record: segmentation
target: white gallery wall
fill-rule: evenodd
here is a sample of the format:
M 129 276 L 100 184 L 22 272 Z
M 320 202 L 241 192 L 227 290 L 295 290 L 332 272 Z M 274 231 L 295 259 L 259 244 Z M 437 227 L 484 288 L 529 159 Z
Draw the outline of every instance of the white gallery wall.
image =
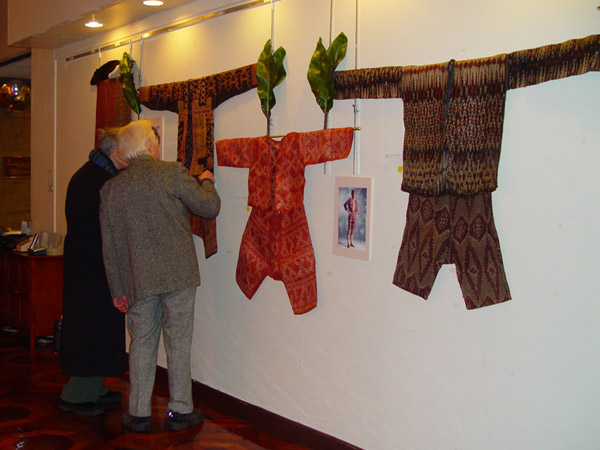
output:
M 319 303 L 314 311 L 294 317 L 283 284 L 268 278 L 249 302 L 234 282 L 238 250 L 249 212 L 246 206 L 248 169 L 217 167 L 215 175 L 223 206 L 218 221 L 219 252 L 206 261 L 202 241 L 196 239 L 202 282 L 197 294 L 192 360 L 194 379 L 235 397 L 366 449 L 463 450 L 600 449 L 600 345 L 598 276 L 600 245 L 600 72 L 508 91 L 498 189 L 493 195 L 495 218 L 513 301 L 472 311 L 466 310 L 453 266 L 443 266 L 427 302 L 390 284 L 404 228 L 408 195 L 402 191 L 403 100 L 360 100 L 356 146 L 348 159 L 306 168 L 305 206 L 316 256 Z M 106 52 L 66 62 L 66 58 L 109 42 L 204 12 L 211 2 L 196 2 L 110 34 L 56 51 L 55 225 L 60 234 L 66 231 L 63 207 L 68 179 L 86 159 L 94 141 L 96 88 L 89 83 L 96 67 L 129 51 L 141 68 L 141 86 L 204 77 L 256 62 L 273 27 L 275 47 L 285 47 L 287 78 L 275 90 L 277 104 L 273 110 L 272 134 L 318 130 L 324 121 L 305 77 L 317 41 L 343 32 L 350 38 L 347 56 L 338 69 L 423 64 L 483 57 L 560 42 L 600 32 L 600 15 L 593 0 L 506 0 L 498 3 L 475 0 L 333 0 L 291 0 L 280 0 L 273 4 L 241 11 Z M 372 179 L 371 254 L 368 261 L 332 255 L 335 177 L 356 175 Z M 265 135 L 266 124 L 255 89 L 227 101 L 215 110 L 215 139 Z M 162 117 L 165 160 L 176 159 L 177 115 L 171 112 L 143 110 L 142 118 Z M 354 126 L 353 100 L 336 101 L 328 123 L 331 128 Z

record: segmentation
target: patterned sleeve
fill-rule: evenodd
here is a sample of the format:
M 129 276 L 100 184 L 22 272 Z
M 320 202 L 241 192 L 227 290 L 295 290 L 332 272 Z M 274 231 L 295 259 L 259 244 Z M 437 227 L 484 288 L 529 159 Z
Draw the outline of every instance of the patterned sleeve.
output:
M 170 177 L 172 185 L 176 187 L 177 193 L 179 197 L 192 213 L 201 217 L 208 219 L 214 218 L 219 214 L 221 203 L 220 198 L 212 182 L 208 181 L 200 183 L 194 178 L 188 174 L 186 169 L 178 163 L 172 163 L 173 168 L 173 172 Z
M 206 77 L 202 80 L 205 82 L 207 96 L 212 98 L 212 108 L 214 109 L 222 103 L 237 95 L 241 94 L 257 86 L 256 71 L 256 64 L 250 65 L 231 70 Z
M 183 99 L 183 92 L 187 92 L 187 82 L 178 82 L 155 85 L 150 86 L 140 87 L 139 91 L 139 95 L 141 103 L 148 108 L 154 110 L 166 110 L 178 113 L 178 100 Z
M 507 77 L 508 89 L 512 89 L 529 86 L 549 81 L 586 73 L 590 71 L 600 71 L 600 35 L 592 35 L 585 38 L 571 40 L 558 44 L 554 44 L 526 50 L 518 51 L 508 54 L 507 65 L 508 72 Z
M 327 129 L 299 134 L 299 150 L 305 165 L 316 164 L 346 158 L 349 154 L 352 146 L 353 138 L 353 128 L 339 128 L 337 129 Z
M 335 94 L 334 98 L 339 100 L 344 99 L 359 98 L 370 99 L 393 98 L 401 98 L 401 86 L 403 67 L 399 66 L 395 67 L 390 67 L 372 68 L 340 71 L 334 72 L 334 86 Z
M 220 166 L 224 166 L 244 168 L 249 168 L 251 163 L 256 157 L 257 154 L 258 138 L 236 138 L 234 139 L 225 139 L 216 142 L 217 158 L 217 164 Z

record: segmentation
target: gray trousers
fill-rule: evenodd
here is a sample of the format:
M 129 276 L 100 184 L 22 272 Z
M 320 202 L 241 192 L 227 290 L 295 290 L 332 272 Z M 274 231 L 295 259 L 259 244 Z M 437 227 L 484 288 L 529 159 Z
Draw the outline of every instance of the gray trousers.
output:
M 162 329 L 168 369 L 169 395 L 168 409 L 185 415 L 193 411 L 190 360 L 190 352 L 193 333 L 194 307 L 196 288 L 195 287 L 145 298 L 135 302 L 127 313 L 127 324 L 131 339 L 129 351 L 129 375 L 130 379 L 129 412 L 132 416 L 145 417 L 151 416 L 151 398 L 154 385 L 160 336 Z
M 107 393 L 108 391 L 104 385 L 104 376 L 76 377 L 72 376 L 64 386 L 62 390 L 60 398 L 65 401 L 73 403 L 83 403 L 90 402 L 94 403 L 98 402 L 99 397 Z

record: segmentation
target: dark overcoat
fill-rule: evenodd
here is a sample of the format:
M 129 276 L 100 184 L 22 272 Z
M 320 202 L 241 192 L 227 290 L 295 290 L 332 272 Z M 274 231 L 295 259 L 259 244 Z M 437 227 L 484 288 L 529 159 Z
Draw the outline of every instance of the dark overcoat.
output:
M 113 305 L 107 282 L 103 261 L 101 235 L 99 219 L 100 189 L 108 179 L 112 178 L 111 173 L 89 160 L 74 174 L 69 183 L 66 197 L 65 210 L 67 222 L 67 232 L 64 244 L 64 270 L 63 325 L 60 341 L 59 360 L 61 369 L 65 374 L 73 376 L 121 376 L 124 372 L 126 356 L 125 343 L 125 315 L 117 310 Z

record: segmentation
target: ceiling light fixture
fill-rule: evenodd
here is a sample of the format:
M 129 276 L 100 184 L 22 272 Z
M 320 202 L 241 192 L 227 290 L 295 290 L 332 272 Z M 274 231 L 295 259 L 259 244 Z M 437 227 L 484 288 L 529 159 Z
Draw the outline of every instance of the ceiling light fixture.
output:
M 95 16 L 96 15 L 92 14 L 92 20 L 86 23 L 85 24 L 86 27 L 93 28 L 98 28 L 103 26 L 103 24 L 96 21 Z
M 144 0 L 143 3 L 144 5 L 149 6 L 159 6 L 163 5 L 163 1 L 159 0 Z

